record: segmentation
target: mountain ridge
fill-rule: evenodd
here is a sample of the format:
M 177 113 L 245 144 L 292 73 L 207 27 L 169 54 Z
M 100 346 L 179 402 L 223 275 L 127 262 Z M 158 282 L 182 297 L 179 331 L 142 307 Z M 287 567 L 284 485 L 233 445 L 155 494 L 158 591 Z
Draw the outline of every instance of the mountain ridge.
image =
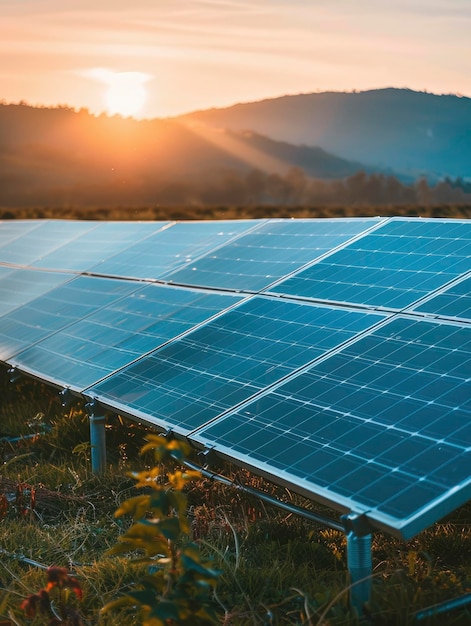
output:
M 414 177 L 422 175 L 438 178 L 445 176 L 471 177 L 471 98 L 446 93 L 442 95 L 393 87 L 359 92 L 325 92 L 290 95 L 198 111 L 173 118 L 238 131 L 250 130 L 279 141 L 317 146 L 342 158 L 367 164 L 371 167 L 387 168 Z

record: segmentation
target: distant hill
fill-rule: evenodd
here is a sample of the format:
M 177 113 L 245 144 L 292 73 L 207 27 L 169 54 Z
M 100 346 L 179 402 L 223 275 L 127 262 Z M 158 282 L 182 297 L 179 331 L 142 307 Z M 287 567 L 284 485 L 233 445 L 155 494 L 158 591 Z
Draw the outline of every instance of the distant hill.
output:
M 188 185 L 225 185 L 231 174 L 245 175 L 254 170 L 284 176 L 294 167 L 302 168 L 308 176 L 326 179 L 340 179 L 354 174 L 360 170 L 374 171 L 358 163 L 334 156 L 319 147 L 298 146 L 252 133 L 214 129 L 186 120 L 137 120 L 91 115 L 85 109 L 78 112 L 66 107 L 45 108 L 20 105 L 0 105 L 0 206 L 62 205 L 126 205 L 187 202 L 192 198 Z M 212 190 L 209 195 L 216 200 L 225 196 Z
M 360 171 L 371 173 L 376 172 L 386 173 L 384 169 L 363 164 L 359 162 L 338 157 L 319 147 L 303 145 L 296 145 L 283 141 L 278 141 L 252 131 L 233 131 L 224 129 L 226 136 L 234 137 L 239 143 L 243 143 L 262 154 L 268 155 L 291 167 L 295 166 L 304 170 L 306 174 L 315 178 L 326 179 L 332 179 L 348 177 Z M 280 172 L 286 172 L 286 166 Z
M 250 131 L 290 144 L 316 146 L 345 159 L 385 168 L 416 177 L 423 174 L 430 176 L 471 177 L 471 99 L 452 95 L 441 95 L 391 88 L 354 93 L 316 93 L 282 97 L 224 108 L 199 111 L 178 117 L 180 121 L 195 122 L 236 131 Z

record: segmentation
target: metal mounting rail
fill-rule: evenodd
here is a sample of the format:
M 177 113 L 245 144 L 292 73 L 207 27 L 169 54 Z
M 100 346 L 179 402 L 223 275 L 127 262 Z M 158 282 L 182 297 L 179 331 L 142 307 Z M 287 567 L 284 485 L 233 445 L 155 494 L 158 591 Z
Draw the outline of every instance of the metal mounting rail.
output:
M 345 526 L 340 522 L 328 517 L 313 512 L 293 504 L 282 501 L 260 490 L 229 479 L 224 476 L 207 469 L 191 461 L 185 460 L 180 462 L 190 469 L 198 471 L 206 478 L 225 484 L 245 493 L 253 496 L 267 503 L 282 509 L 288 512 L 301 516 L 308 520 L 341 532 L 345 532 Z

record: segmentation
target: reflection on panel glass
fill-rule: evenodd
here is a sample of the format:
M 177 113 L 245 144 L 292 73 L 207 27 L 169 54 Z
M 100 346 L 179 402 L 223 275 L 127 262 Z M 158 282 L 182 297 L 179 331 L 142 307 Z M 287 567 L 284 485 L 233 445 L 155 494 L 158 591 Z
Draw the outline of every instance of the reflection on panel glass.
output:
M 2 255 L 2 248 L 6 245 L 36 228 L 42 223 L 40 220 L 15 220 L 0 221 L 0 263 L 5 261 Z
M 196 439 L 208 444 L 230 449 L 235 458 L 249 459 L 252 464 L 268 464 L 274 472 L 285 471 L 295 483 L 300 480 L 314 492 L 322 490 L 332 503 L 344 505 L 347 497 L 373 518 L 387 516 L 392 527 L 411 516 L 417 515 L 433 501 L 455 491 L 459 484 L 469 480 L 471 463 L 471 328 L 450 324 L 411 320 L 404 317 L 395 319 L 341 350 L 235 413 L 214 422 L 196 435 Z
M 93 272 L 108 275 L 127 277 L 157 279 L 162 278 L 165 274 L 190 262 L 194 259 L 212 249 L 221 245 L 240 233 L 254 226 L 256 222 L 242 220 L 238 222 L 179 222 L 154 234 L 131 246 L 93 268 Z
M 465 319 L 471 319 L 471 277 L 455 284 L 427 301 L 414 308 L 414 310 L 433 314 L 443 316 Z
M 37 223 L 37 226 L 29 230 L 20 236 L 8 242 L 0 248 L 0 262 L 28 266 L 45 255 L 71 241 L 76 237 L 95 228 L 96 223 L 83 221 L 75 221 L 45 220 Z M 3 223 L 0 230 L 3 230 Z
M 177 336 L 222 310 L 235 304 L 239 298 L 235 296 L 189 290 L 150 284 L 138 289 L 124 298 L 116 300 L 48 337 L 15 357 L 15 363 L 20 367 L 39 373 L 47 379 L 77 389 L 83 389 Z
M 285 376 L 382 319 L 380 315 L 287 302 L 259 297 L 255 297 L 182 338 L 146 357 L 89 390 L 109 402 L 118 402 L 128 407 L 129 411 L 138 410 L 178 429 L 189 430 L 199 426 Z
M 2 349 L 0 359 L 8 359 L 21 350 L 30 346 L 47 336 L 73 322 L 82 318 L 139 288 L 138 284 L 132 282 L 88 277 L 77 277 L 18 308 L 0 318 L 0 345 Z
M 118 252 L 122 253 L 130 246 L 138 241 L 142 240 L 163 228 L 167 224 L 163 222 L 152 222 L 148 223 L 138 222 L 97 222 L 96 227 L 68 242 L 36 261 L 33 265 L 38 267 L 54 269 L 84 271 L 114 255 Z
M 321 219 L 315 220 L 271 221 L 244 235 L 185 267 L 166 276 L 168 280 L 176 283 L 237 290 L 258 291 L 359 234 L 376 224 L 378 219 L 338 220 Z
M 470 270 L 471 242 L 471 223 L 434 220 L 419 220 L 415 221 L 398 219 L 389 222 L 275 287 L 275 292 L 317 299 L 397 309 L 405 308 L 464 273 Z
M 71 279 L 74 275 L 62 273 L 55 273 L 23 269 L 13 269 L 0 266 L 0 316 L 4 315 L 22 305 L 47 292 L 59 285 L 66 282 Z

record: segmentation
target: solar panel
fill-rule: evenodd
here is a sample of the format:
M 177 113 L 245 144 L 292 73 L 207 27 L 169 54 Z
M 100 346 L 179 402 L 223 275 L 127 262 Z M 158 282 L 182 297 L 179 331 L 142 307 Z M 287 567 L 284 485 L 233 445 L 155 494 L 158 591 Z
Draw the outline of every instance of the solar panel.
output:
M 273 287 L 274 292 L 314 299 L 400 310 L 407 307 L 471 269 L 471 222 L 438 220 L 410 220 L 397 218 L 392 220 L 324 259 Z
M 236 290 L 259 291 L 307 263 L 342 244 L 378 223 L 378 218 L 335 220 L 323 219 L 313 220 L 271 221 L 261 224 L 256 228 L 184 267 L 166 275 L 166 279 L 174 283 Z
M 429 298 L 425 301 L 414 307 L 415 311 L 423 312 L 441 316 L 471 320 L 471 276 L 465 279 L 453 284 L 436 295 Z
M 4 315 L 20 306 L 49 291 L 55 287 L 71 279 L 73 275 L 62 273 L 55 273 L 22 269 L 14 269 L 0 266 L 0 316 Z
M 55 288 L 41 296 L 12 311 L 0 318 L 0 358 L 5 361 L 21 350 L 31 346 L 48 335 L 110 303 L 115 299 L 128 295 L 139 287 L 139 283 L 91 277 L 80 276 Z
M 245 302 L 178 340 L 147 356 L 88 390 L 87 393 L 110 405 L 122 407 L 135 415 L 145 415 L 158 425 L 184 433 L 198 427 L 268 386 L 382 319 L 381 315 L 276 300 L 271 298 L 255 297 Z
M 407 539 L 469 499 L 471 494 L 471 327 L 398 316 L 345 346 L 270 392 L 189 436 L 201 445 L 207 445 L 262 472 L 336 508 L 364 513 L 373 524 Z
M 31 265 L 34 261 L 71 241 L 76 237 L 94 228 L 97 223 L 89 222 L 77 222 L 53 220 L 33 221 L 31 229 L 26 226 L 26 230 L 19 236 L 5 243 L 0 249 L 0 262 L 25 266 Z
M 15 365 L 31 373 L 41 373 L 42 377 L 57 384 L 77 390 L 82 390 L 141 356 L 237 302 L 241 297 L 225 294 L 211 293 L 152 284 L 147 284 L 76 321 L 15 356 Z
M 170 271 L 180 267 L 202 254 L 226 242 L 238 234 L 253 227 L 258 222 L 241 220 L 236 222 L 181 222 L 160 230 L 156 233 L 129 247 L 92 268 L 93 272 L 113 276 L 147 279 L 159 279 Z
M 159 231 L 166 226 L 169 222 L 152 222 L 148 223 L 138 222 L 97 222 L 94 228 L 85 232 L 74 239 L 65 243 L 48 254 L 35 261 L 32 265 L 37 267 L 54 269 L 84 271 L 116 254 L 117 248 L 121 253 L 129 246 Z
M 185 437 L 197 446 L 209 446 L 224 457 L 339 510 L 365 514 L 372 525 L 408 539 L 471 497 L 471 316 L 471 222 L 463 220 L 357 218 L 338 220 L 248 220 L 217 222 L 108 223 L 43 220 L 0 222 L 0 360 L 47 382 L 73 390 L 121 413 Z

